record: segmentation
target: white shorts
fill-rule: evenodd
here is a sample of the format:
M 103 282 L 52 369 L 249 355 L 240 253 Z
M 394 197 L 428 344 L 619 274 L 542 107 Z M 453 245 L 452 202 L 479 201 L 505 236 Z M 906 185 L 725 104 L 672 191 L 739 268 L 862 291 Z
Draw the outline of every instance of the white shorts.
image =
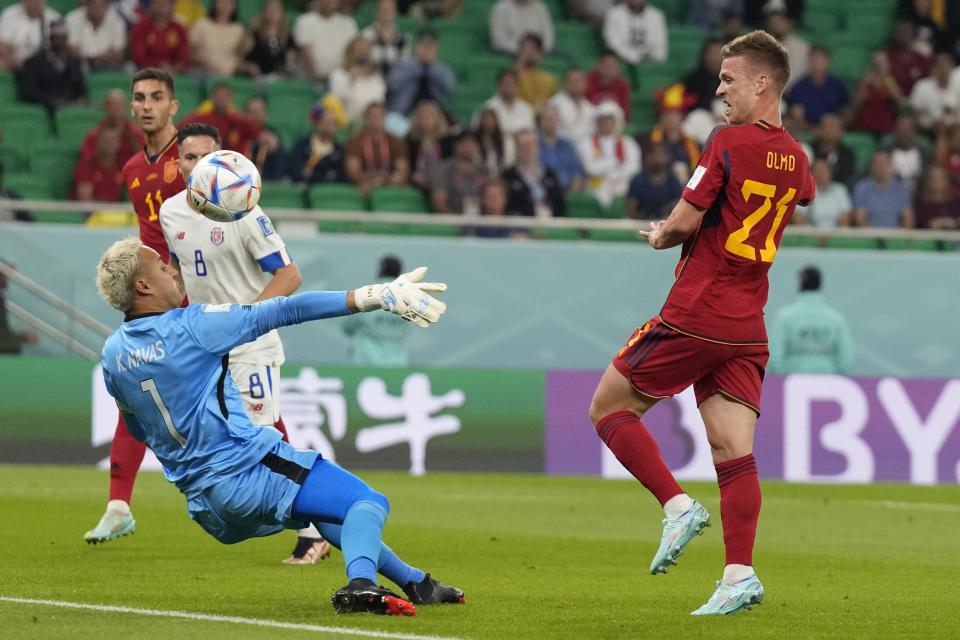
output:
M 279 365 L 272 365 L 236 362 L 229 362 L 229 368 L 234 382 L 241 394 L 247 414 L 255 425 L 273 427 L 278 420 L 280 415 L 278 386 L 280 371 Z

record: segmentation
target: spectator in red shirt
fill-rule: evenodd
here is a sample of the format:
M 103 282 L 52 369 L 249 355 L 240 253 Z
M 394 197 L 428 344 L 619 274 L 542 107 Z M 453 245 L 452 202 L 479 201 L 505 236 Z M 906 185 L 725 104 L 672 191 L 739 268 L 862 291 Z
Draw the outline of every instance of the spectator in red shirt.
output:
M 104 129 L 120 129 L 120 145 L 118 154 L 121 159 L 125 160 L 142 149 L 145 143 L 143 135 L 139 128 L 127 117 L 129 109 L 129 103 L 122 90 L 116 89 L 109 92 L 104 98 L 103 107 L 104 116 L 84 138 L 80 152 L 80 161 L 94 157 L 96 151 L 99 132 Z
M 931 57 L 918 50 L 915 45 L 916 30 L 912 22 L 905 18 L 900 18 L 896 22 L 889 42 L 883 52 L 889 61 L 890 74 L 895 78 L 902 93 L 908 95 L 917 81 L 929 75 L 932 63 Z
M 921 228 L 942 229 L 954 229 L 960 226 L 960 200 L 951 182 L 949 173 L 942 166 L 932 165 L 929 170 L 922 184 L 922 189 L 918 189 L 914 204 L 914 209 L 916 213 L 917 227 Z
M 852 129 L 871 133 L 878 137 L 893 131 L 899 104 L 903 98 L 901 90 L 890 70 L 887 57 L 881 52 L 875 52 L 869 67 L 857 85 L 854 95 L 854 103 L 855 115 Z
M 131 57 L 138 68 L 157 67 L 171 73 L 183 72 L 189 64 L 189 40 L 186 28 L 174 19 L 173 8 L 173 0 L 151 0 L 148 13 L 141 18 L 133 28 L 130 35 Z
M 629 119 L 630 109 L 630 87 L 620 74 L 620 64 L 616 54 L 608 51 L 601 56 L 596 65 L 587 76 L 587 87 L 585 93 L 586 97 L 594 104 L 599 104 L 606 101 L 613 101 L 620 107 L 624 115 L 625 119 Z
M 93 157 L 80 160 L 75 168 L 74 177 L 75 189 L 73 198 L 80 201 L 95 201 L 116 202 L 120 201 L 124 183 L 122 170 L 126 159 L 119 155 L 122 128 L 102 128 L 97 134 L 96 151 Z
M 235 150 L 249 156 L 252 144 L 260 135 L 262 128 L 258 123 L 248 116 L 238 113 L 235 106 L 234 92 L 231 86 L 223 81 L 214 86 L 210 99 L 211 106 L 209 111 L 204 111 L 204 107 L 180 122 L 180 125 L 191 123 L 203 123 L 212 125 L 218 129 L 221 136 L 223 149 Z

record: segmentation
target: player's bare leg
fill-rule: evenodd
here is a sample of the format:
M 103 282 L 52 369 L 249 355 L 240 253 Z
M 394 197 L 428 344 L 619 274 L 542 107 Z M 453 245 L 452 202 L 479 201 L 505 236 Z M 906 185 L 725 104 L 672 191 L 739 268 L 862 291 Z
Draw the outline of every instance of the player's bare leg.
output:
M 761 495 L 756 463 L 752 454 L 757 415 L 754 409 L 716 393 L 701 403 L 700 410 L 705 424 L 718 479 L 726 558 L 725 570 L 714 594 L 706 604 L 694 611 L 693 615 L 721 615 L 739 612 L 763 601 L 764 589 L 754 572 L 752 555 L 761 503 Z
M 111 447 L 110 458 L 110 484 L 109 499 L 106 510 L 97 525 L 85 534 L 84 538 L 88 544 L 102 543 L 134 533 L 136 524 L 130 509 L 130 503 L 136 477 L 146 451 L 146 445 L 134 438 L 127 429 L 121 417 L 119 417 Z
M 639 393 L 614 366 L 610 365 L 604 373 L 594 395 L 590 408 L 590 417 L 600 437 L 629 472 L 657 498 L 665 512 L 664 528 L 660 544 L 650 565 L 651 574 L 666 573 L 668 565 L 675 564 L 689 542 L 710 524 L 710 515 L 702 505 L 688 496 L 678 484 L 663 459 L 656 441 L 640 419 L 659 399 Z

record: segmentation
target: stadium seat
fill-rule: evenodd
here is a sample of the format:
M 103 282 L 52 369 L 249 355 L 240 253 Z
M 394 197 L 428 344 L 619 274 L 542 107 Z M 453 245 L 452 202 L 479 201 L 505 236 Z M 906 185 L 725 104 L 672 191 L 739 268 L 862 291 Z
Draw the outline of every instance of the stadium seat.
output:
M 876 144 L 872 135 L 868 133 L 860 132 L 848 132 L 843 135 L 843 142 L 850 146 L 853 150 L 856 156 L 857 164 L 857 168 L 862 171 L 867 169 L 872 154 L 876 148 Z
M 362 195 L 355 186 L 343 184 L 319 184 L 309 188 L 307 192 L 308 197 L 307 201 L 311 209 L 322 210 L 347 211 L 362 211 L 366 210 Z
M 832 56 L 831 67 L 832 72 L 850 85 L 854 85 L 862 76 L 869 62 L 870 56 L 870 48 L 858 42 L 831 47 Z
M 462 20 L 440 19 L 431 23 L 431 27 L 436 31 L 440 42 L 440 55 L 442 59 L 452 65 L 451 60 L 460 59 L 480 51 L 485 51 L 487 47 L 486 36 L 486 28 L 482 26 L 479 28 L 475 25 Z
M 242 24 L 247 25 L 249 24 L 251 19 L 258 15 L 264 3 L 262 0 L 237 0 L 237 18 Z
M 612 219 L 625 219 L 626 215 L 626 196 L 622 196 L 614 199 L 604 210 L 605 217 Z
M 133 74 L 121 71 L 96 71 L 88 73 L 87 82 L 90 104 L 99 104 L 110 90 L 119 89 L 126 95 L 130 95 Z
M 893 18 L 891 14 L 849 13 L 846 18 L 846 29 L 848 33 L 856 37 L 860 43 L 872 49 L 881 47 L 888 39 L 892 28 Z
M 571 192 L 566 195 L 568 217 L 589 218 L 604 218 L 605 214 L 603 206 L 596 199 L 592 194 L 586 193 Z
M 409 228 L 410 235 L 417 235 L 437 237 L 456 237 L 461 235 L 461 227 L 441 225 L 414 225 Z
M 55 192 L 47 178 L 37 174 L 18 173 L 6 175 L 5 186 L 10 189 L 17 192 L 26 199 L 43 200 L 52 200 L 60 198 Z M 32 211 L 34 218 L 39 222 L 63 222 L 77 224 L 83 224 L 83 215 L 66 212 L 50 212 Z
M 54 120 L 54 126 L 59 138 L 64 139 L 64 131 L 68 131 L 75 135 L 81 128 L 85 132 L 80 136 L 79 141 L 81 141 L 88 131 L 94 127 L 100 120 L 103 116 L 103 110 L 98 107 L 76 106 L 59 108 L 55 113 Z
M 875 250 L 879 248 L 879 244 L 877 240 L 869 238 L 843 237 L 829 237 L 827 240 L 827 247 L 831 248 L 865 250 Z
M 669 62 L 660 63 L 656 62 L 644 62 L 632 66 L 630 70 L 633 86 L 638 95 L 652 95 L 656 90 L 669 85 L 680 80 L 684 72 Z
M 30 160 L 31 171 L 34 176 L 45 176 L 49 186 L 51 194 L 57 199 L 68 199 L 72 187 L 74 167 L 76 163 L 76 154 L 69 153 L 52 153 L 38 154 Z
M 675 23 L 685 23 L 688 16 L 688 0 L 652 0 L 651 4 L 655 5 L 663 11 L 669 24 L 672 29 Z
M 251 78 L 239 76 L 233 76 L 235 77 L 220 79 L 209 83 L 207 87 L 207 97 L 209 97 L 214 86 L 221 82 L 228 84 L 234 90 L 235 104 L 238 111 L 242 111 L 247 100 L 252 97 L 264 95 L 261 89 L 255 80 Z
M 825 34 L 831 34 L 837 31 L 840 27 L 838 14 L 831 9 L 830 10 L 814 11 L 806 11 L 804 15 L 804 31 L 809 34 L 813 40 L 821 39 L 829 41 L 830 37 Z M 833 0 L 831 0 L 831 5 L 833 4 Z
M 0 69 L 0 104 L 8 104 L 17 101 L 17 87 L 13 75 L 6 71 Z
M 283 208 L 294 208 L 299 209 L 304 207 L 304 192 L 302 186 L 285 182 L 267 181 L 262 184 L 262 191 L 260 199 L 260 205 L 267 210 L 272 207 Z
M 46 109 L 37 105 L 18 103 L 14 103 L 0 106 L 0 122 L 3 128 L 3 144 L 7 146 L 17 148 L 25 152 L 38 142 L 48 139 L 51 135 L 50 122 Z
M 583 236 L 581 231 L 577 229 L 561 228 L 533 228 L 531 231 L 531 238 L 542 240 L 580 240 Z
M 0 161 L 3 165 L 6 174 L 16 173 L 28 169 L 28 165 L 25 154 L 21 153 L 19 149 L 4 145 L 0 147 Z
M 637 241 L 639 237 L 636 232 L 628 230 L 617 230 L 595 229 L 587 231 L 587 238 L 591 240 L 600 241 L 611 241 L 626 242 Z
M 557 44 L 553 56 L 563 56 L 569 61 L 586 68 L 592 66 L 593 60 L 597 58 L 601 49 L 601 44 L 597 32 L 588 25 L 577 21 L 570 20 L 555 22 L 555 37 Z
M 392 212 L 429 213 L 429 208 L 425 196 L 419 189 L 403 187 L 381 187 L 371 192 L 371 209 L 376 212 Z

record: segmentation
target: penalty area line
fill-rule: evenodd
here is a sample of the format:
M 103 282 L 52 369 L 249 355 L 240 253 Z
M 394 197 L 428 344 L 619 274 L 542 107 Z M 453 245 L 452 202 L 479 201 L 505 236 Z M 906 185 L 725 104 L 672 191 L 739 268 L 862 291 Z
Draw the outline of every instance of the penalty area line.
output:
M 238 624 L 261 627 L 305 631 L 344 636 L 388 639 L 393 640 L 463 640 L 453 637 L 386 632 L 346 627 L 337 627 L 286 622 L 262 619 L 169 610 L 150 609 L 120 606 L 91 604 L 45 599 L 37 599 L 0 595 L 0 602 L 54 607 L 112 613 L 116 613 L 211 622 Z

